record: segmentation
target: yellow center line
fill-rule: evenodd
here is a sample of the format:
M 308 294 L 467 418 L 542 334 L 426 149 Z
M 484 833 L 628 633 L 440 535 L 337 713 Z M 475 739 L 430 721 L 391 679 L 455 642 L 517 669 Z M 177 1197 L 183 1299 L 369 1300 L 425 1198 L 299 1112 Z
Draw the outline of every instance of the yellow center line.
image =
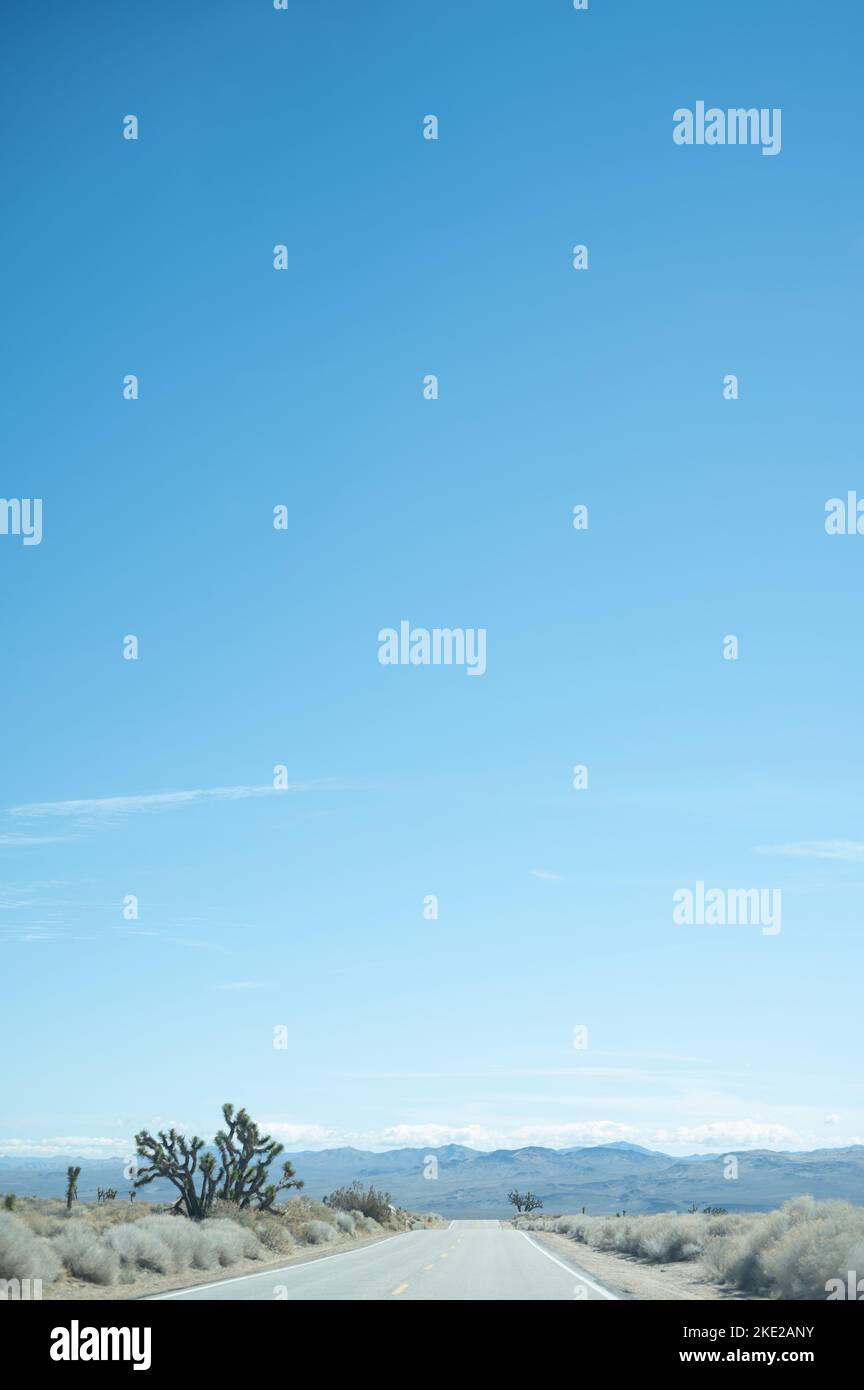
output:
M 391 1291 L 391 1296 L 397 1296 L 406 1291 L 410 1287 L 408 1283 L 403 1283 Z

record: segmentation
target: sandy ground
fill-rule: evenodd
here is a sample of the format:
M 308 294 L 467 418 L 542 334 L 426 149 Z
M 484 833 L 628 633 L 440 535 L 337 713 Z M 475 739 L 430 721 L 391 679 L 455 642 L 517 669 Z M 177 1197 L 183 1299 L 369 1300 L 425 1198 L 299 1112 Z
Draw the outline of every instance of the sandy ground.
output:
M 335 1242 L 316 1248 L 307 1246 L 295 1253 L 270 1260 L 244 1260 L 229 1266 L 220 1267 L 218 1271 L 189 1270 L 170 1275 L 146 1274 L 132 1283 L 103 1286 L 66 1276 L 43 1286 L 43 1301 L 117 1301 L 138 1299 L 154 1293 L 161 1293 L 248 1274 L 262 1273 L 306 1261 L 313 1261 L 341 1251 L 379 1243 L 400 1232 L 388 1232 L 384 1234 Z
M 755 1301 L 736 1291 L 723 1289 L 711 1281 L 705 1267 L 697 1260 L 658 1265 L 649 1264 L 631 1257 L 601 1252 L 557 1234 L 533 1231 L 530 1236 L 560 1258 L 572 1261 L 584 1268 L 585 1272 L 594 1276 L 612 1292 L 639 1300 L 708 1300 Z

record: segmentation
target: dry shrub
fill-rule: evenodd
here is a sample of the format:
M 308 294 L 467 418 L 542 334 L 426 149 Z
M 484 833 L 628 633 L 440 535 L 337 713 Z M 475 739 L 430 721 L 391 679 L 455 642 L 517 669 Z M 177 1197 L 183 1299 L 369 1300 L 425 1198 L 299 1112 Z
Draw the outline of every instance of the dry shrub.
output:
M 61 1262 L 49 1241 L 33 1233 L 22 1218 L 3 1210 L 0 1214 L 0 1278 L 8 1280 L 40 1279 L 45 1283 L 53 1281 L 61 1273 Z

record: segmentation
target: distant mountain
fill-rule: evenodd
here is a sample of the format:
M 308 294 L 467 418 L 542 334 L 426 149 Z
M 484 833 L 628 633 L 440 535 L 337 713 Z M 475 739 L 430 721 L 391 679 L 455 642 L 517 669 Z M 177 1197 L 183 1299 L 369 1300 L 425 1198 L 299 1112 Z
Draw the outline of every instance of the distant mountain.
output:
M 646 1148 L 626 1141 L 614 1141 L 598 1147 L 609 1149 L 616 1149 L 633 1153 L 650 1154 L 654 1154 L 658 1152 Z
M 837 1198 L 864 1205 L 864 1146 L 791 1153 L 762 1150 L 680 1158 L 621 1142 L 559 1151 L 540 1147 L 484 1152 L 454 1144 L 438 1148 L 407 1148 L 378 1153 L 349 1148 L 294 1153 L 289 1156 L 309 1195 L 318 1197 L 355 1180 L 389 1191 L 397 1204 L 418 1211 L 437 1211 L 452 1217 L 501 1217 L 512 1213 L 506 1198 L 512 1187 L 529 1188 L 540 1196 L 548 1212 L 578 1211 L 584 1206 L 590 1215 L 625 1209 L 634 1213 L 688 1209 L 691 1204 L 723 1206 L 731 1210 L 765 1210 L 804 1193 L 820 1199 Z M 26 1196 L 63 1196 L 66 1168 L 73 1160 L 82 1166 L 78 1189 L 81 1200 L 95 1200 L 97 1187 L 117 1187 L 120 1200 L 128 1196 L 130 1184 L 123 1176 L 124 1158 L 90 1159 L 70 1155 L 50 1158 L 0 1158 L 0 1191 Z M 174 1195 L 170 1184 L 158 1182 L 141 1191 L 139 1200 L 166 1200 Z M 737 1161 L 737 1178 L 725 1178 L 731 1156 Z

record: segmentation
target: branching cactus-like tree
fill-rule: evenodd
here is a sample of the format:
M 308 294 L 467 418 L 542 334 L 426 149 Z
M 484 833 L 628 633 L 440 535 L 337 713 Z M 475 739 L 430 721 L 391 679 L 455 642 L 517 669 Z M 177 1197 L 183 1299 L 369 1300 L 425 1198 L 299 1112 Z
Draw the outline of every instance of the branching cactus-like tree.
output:
M 73 1201 L 77 1200 L 77 1182 L 80 1176 L 81 1170 L 80 1166 L 70 1166 L 67 1167 L 67 1181 L 66 1202 L 67 1210 L 70 1210 Z
M 137 1152 L 148 1164 L 137 1172 L 134 1184 L 136 1189 L 163 1177 L 179 1192 L 176 1208 L 195 1221 L 205 1219 L 217 1198 L 244 1208 L 271 1210 L 279 1192 L 292 1188 L 301 1188 L 304 1184 L 295 1178 L 293 1165 L 286 1160 L 282 1166 L 282 1175 L 277 1182 L 268 1182 L 270 1166 L 283 1150 L 283 1146 L 261 1132 L 245 1110 L 234 1111 L 233 1104 L 224 1104 L 223 1113 L 226 1128 L 216 1133 L 215 1142 L 221 1164 L 215 1154 L 205 1151 L 205 1141 L 196 1135 L 189 1140 L 172 1129 L 154 1137 L 145 1130 L 136 1135 Z
M 235 1112 L 231 1103 L 223 1105 L 224 1128 L 217 1133 L 215 1140 L 222 1163 L 218 1197 L 242 1208 L 253 1206 L 260 1210 L 270 1210 L 279 1192 L 292 1188 L 301 1189 L 304 1183 L 296 1178 L 293 1166 L 287 1159 L 282 1166 L 282 1175 L 276 1183 L 267 1183 L 270 1166 L 283 1151 L 284 1146 L 261 1132 L 244 1109 Z
M 515 1206 L 518 1212 L 527 1214 L 536 1209 L 542 1208 L 543 1204 L 542 1200 L 529 1191 L 525 1193 L 520 1193 L 518 1189 L 515 1189 L 508 1194 L 508 1201 Z
M 168 1132 L 160 1131 L 156 1137 L 143 1130 L 135 1136 L 137 1154 L 146 1160 L 147 1166 L 139 1169 L 134 1181 L 135 1189 L 145 1186 L 159 1178 L 164 1178 L 172 1184 L 180 1195 L 175 1206 L 193 1220 L 204 1220 L 212 1205 L 219 1175 L 214 1154 L 201 1153 L 206 1141 L 195 1135 L 189 1140 L 172 1128 Z

